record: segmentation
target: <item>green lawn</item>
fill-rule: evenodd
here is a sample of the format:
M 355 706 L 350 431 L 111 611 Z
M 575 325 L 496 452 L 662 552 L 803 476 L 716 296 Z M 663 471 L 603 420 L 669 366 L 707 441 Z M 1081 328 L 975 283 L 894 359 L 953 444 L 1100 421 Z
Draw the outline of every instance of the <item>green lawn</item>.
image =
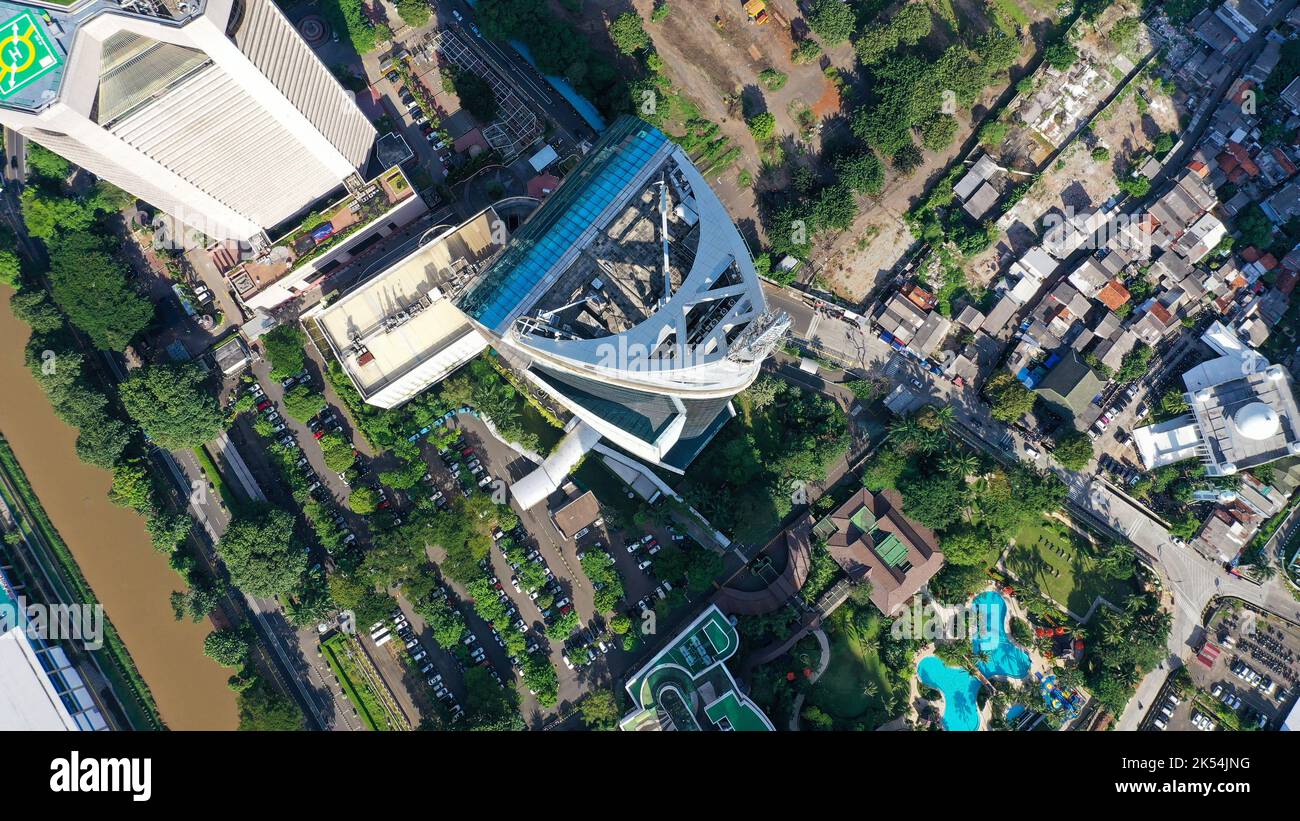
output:
M 810 701 L 838 721 L 848 723 L 861 721 L 871 729 L 887 720 L 885 701 L 891 694 L 889 673 L 877 652 L 877 637 L 882 624 L 879 614 L 873 612 L 865 631 L 851 636 L 848 631 L 828 625 L 828 636 L 831 641 L 831 660 L 828 667 L 811 691 Z M 867 687 L 874 687 L 874 695 L 867 692 Z
M 1083 539 L 1060 523 L 1044 518 L 1023 525 L 1014 535 L 1016 545 L 1007 553 L 1006 566 L 1017 579 L 1034 582 L 1043 594 L 1079 616 L 1084 616 L 1099 596 L 1114 604 L 1122 601 L 1127 593 L 1128 581 L 1109 579 L 1094 569 L 1095 561 L 1083 550 Z M 1053 548 L 1065 551 L 1063 556 Z

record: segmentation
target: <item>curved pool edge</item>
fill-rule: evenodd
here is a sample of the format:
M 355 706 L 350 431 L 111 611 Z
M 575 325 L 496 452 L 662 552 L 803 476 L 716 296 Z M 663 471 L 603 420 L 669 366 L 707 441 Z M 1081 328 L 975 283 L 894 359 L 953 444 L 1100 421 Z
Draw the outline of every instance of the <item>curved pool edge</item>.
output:
M 919 682 L 925 686 L 938 690 L 941 695 L 941 721 L 945 731 L 956 732 L 972 732 L 984 729 L 985 723 L 984 711 L 978 703 L 978 697 L 983 685 L 977 678 L 964 668 L 951 667 L 933 652 L 929 652 L 916 662 L 916 672 Z M 934 660 L 951 684 L 953 679 L 964 675 L 974 687 L 968 695 L 974 715 L 974 726 L 953 726 L 950 721 L 954 724 L 959 721 L 965 724 L 968 720 L 958 698 L 959 692 L 955 691 L 950 695 L 943 682 L 927 679 L 921 668 L 930 658 Z

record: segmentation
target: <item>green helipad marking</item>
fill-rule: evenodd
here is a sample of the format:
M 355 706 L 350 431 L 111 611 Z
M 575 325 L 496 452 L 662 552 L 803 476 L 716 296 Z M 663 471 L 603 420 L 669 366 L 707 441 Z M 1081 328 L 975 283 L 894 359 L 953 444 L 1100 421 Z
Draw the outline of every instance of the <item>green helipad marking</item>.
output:
M 44 28 L 31 11 L 23 11 L 0 25 L 0 99 L 5 99 L 61 65 L 62 59 Z

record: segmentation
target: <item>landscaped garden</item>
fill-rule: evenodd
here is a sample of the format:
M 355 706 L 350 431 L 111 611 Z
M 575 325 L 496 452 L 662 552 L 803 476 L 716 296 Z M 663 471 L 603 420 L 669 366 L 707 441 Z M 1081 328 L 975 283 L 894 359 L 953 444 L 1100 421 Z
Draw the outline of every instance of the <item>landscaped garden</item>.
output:
M 386 730 L 390 729 L 386 714 L 379 698 L 360 674 L 356 664 L 349 653 L 353 650 L 349 646 L 348 640 L 341 634 L 337 634 L 321 643 L 322 653 L 348 699 L 357 709 L 357 715 L 368 728 L 374 730 Z
M 1081 618 L 1086 615 L 1099 596 L 1112 604 L 1119 604 L 1129 595 L 1131 584 L 1127 579 L 1115 577 L 1107 572 L 1107 562 L 1094 556 L 1094 549 L 1087 539 L 1062 522 L 1044 517 L 1025 521 L 1013 534 L 1015 544 L 1009 549 L 1004 563 L 1009 572 L 1023 582 L 1033 582 L 1043 594 Z
M 678 481 L 678 490 L 711 524 L 741 542 L 762 543 L 772 536 L 790 511 L 799 491 L 809 483 L 825 480 L 828 468 L 845 454 L 851 442 L 844 410 L 828 398 L 765 375 L 736 398 L 737 419 L 730 420 L 693 463 L 687 476 Z
M 808 701 L 828 715 L 837 724 L 873 729 L 892 718 L 891 704 L 896 692 L 906 695 L 907 687 L 901 677 L 893 675 L 881 657 L 881 633 L 888 630 L 888 623 L 874 607 L 855 608 L 847 602 L 835 613 L 845 612 L 845 617 L 832 619 L 827 629 L 831 650 L 829 666 L 811 690 Z

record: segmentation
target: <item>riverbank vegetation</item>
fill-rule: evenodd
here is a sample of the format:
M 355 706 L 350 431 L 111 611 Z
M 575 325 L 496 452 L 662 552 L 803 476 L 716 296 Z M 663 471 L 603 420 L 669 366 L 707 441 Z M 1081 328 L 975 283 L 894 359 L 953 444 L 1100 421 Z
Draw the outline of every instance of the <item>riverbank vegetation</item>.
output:
M 50 520 L 4 436 L 0 433 L 0 493 L 7 498 L 12 490 L 14 497 L 4 499 L 10 507 L 24 511 L 23 519 L 15 532 L 34 547 L 38 544 L 48 549 L 57 564 L 56 571 L 75 597 L 77 604 L 95 606 L 99 601 L 84 576 L 71 551 Z M 122 694 L 125 707 L 136 712 L 130 717 L 138 729 L 161 729 L 165 727 L 151 692 L 110 618 L 104 614 L 104 653 L 109 663 L 105 667 L 115 675 L 114 686 Z
M 125 350 L 155 323 L 155 312 L 117 239 L 124 229 L 121 213 L 135 199 L 104 182 L 70 185 L 82 172 L 36 148 L 32 173 L 22 199 L 22 211 L 30 236 L 42 243 L 48 254 L 22 255 L 11 310 L 32 329 L 25 353 L 26 363 L 59 418 L 78 430 L 76 453 L 83 461 L 114 473 L 109 500 L 142 514 L 153 544 L 185 582 L 186 589 L 172 594 L 171 603 L 176 619 L 202 620 L 224 603 L 226 584 L 205 561 L 199 541 L 191 539 L 193 523 L 187 512 L 189 497 L 178 492 L 153 453 L 154 446 L 189 451 L 212 439 L 225 422 L 215 398 L 215 386 L 193 365 L 147 364 L 119 383 L 102 359 Z M 258 691 L 246 699 L 253 707 L 301 714 L 291 700 L 283 710 L 275 694 Z M 247 688 L 261 680 L 259 671 L 230 678 L 231 689 Z M 137 699 L 157 713 L 132 664 L 126 675 L 136 681 Z M 58 551 L 68 573 L 77 566 L 70 551 Z M 77 569 L 82 602 L 95 600 Z M 125 671 L 130 659 L 116 637 L 118 662 Z

